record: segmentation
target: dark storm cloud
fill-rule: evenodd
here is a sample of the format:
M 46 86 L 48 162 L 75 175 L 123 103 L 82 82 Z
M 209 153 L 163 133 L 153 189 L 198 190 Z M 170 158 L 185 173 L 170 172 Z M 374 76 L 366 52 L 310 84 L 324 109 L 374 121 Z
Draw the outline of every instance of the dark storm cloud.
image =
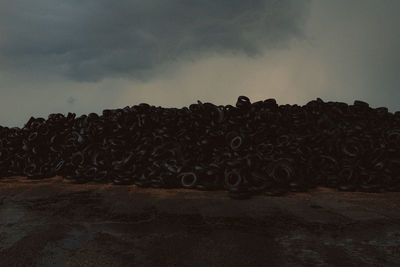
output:
M 152 69 L 159 64 L 172 61 L 182 56 L 195 57 L 202 53 L 215 52 L 239 52 L 250 56 L 258 54 L 261 47 L 274 47 L 285 46 L 285 42 L 292 37 L 301 34 L 301 27 L 307 15 L 309 1 L 285 0 L 155 0 L 114 1 L 98 0 L 74 1 L 45 0 L 0 0 L 0 68 L 4 71 L 20 71 L 52 73 L 66 75 L 74 80 L 83 81 L 95 81 L 110 76 L 129 74 L 136 78 L 142 78 L 145 72 Z
M 304 104 L 319 97 L 326 101 L 339 101 L 352 104 L 356 98 L 368 102 L 371 107 L 387 106 L 391 112 L 400 110 L 400 31 L 399 0 L 315 0 L 311 1 L 291 0 L 242 1 L 214 0 L 183 1 L 173 0 L 110 1 L 100 0 L 34 0 L 0 0 L 0 125 L 21 126 L 32 116 L 47 116 L 53 112 L 86 114 L 143 102 L 165 107 L 180 107 L 190 105 L 198 100 L 220 104 L 234 104 L 238 95 L 247 95 L 253 101 L 274 97 L 281 104 Z

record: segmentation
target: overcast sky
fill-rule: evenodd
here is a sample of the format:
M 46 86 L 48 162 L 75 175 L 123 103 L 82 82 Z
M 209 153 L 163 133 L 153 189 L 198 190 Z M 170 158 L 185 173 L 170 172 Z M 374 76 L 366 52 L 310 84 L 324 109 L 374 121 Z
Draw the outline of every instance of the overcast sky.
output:
M 247 95 L 253 102 L 274 97 L 279 104 L 304 104 L 319 97 L 326 101 L 339 101 L 351 104 L 357 99 L 368 102 L 372 108 L 387 106 L 391 112 L 400 111 L 400 29 L 400 1 L 396 0 L 152 0 L 81 0 L 0 0 L 0 125 L 21 128 L 30 116 L 47 118 L 48 114 L 74 112 L 80 115 L 92 112 L 101 113 L 102 109 L 130 106 L 142 103 L 165 107 L 183 107 L 199 101 L 234 105 L 239 95 Z

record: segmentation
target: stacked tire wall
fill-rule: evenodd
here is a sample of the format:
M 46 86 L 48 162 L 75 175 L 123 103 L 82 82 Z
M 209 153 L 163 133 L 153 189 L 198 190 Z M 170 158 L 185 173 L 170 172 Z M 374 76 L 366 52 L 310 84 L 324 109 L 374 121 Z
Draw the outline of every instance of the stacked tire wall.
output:
M 75 113 L 49 115 L 48 119 L 31 117 L 23 128 L 0 127 L 0 177 L 25 176 L 29 179 L 47 178 L 59 175 L 76 183 L 96 182 L 120 184 L 135 184 L 141 187 L 175 188 L 180 187 L 204 190 L 227 190 L 232 198 L 246 198 L 255 194 L 279 195 L 291 191 L 304 191 L 317 186 L 325 186 L 347 191 L 400 191 L 400 112 L 390 113 L 386 107 L 372 109 L 367 103 L 357 100 L 351 105 L 339 102 L 325 102 L 318 98 L 303 106 L 293 105 L 279 105 L 272 98 L 252 103 L 246 96 L 239 96 L 235 106 L 198 102 L 182 109 L 155 107 L 145 103 L 121 109 L 104 110 L 101 115 L 94 113 L 77 117 Z

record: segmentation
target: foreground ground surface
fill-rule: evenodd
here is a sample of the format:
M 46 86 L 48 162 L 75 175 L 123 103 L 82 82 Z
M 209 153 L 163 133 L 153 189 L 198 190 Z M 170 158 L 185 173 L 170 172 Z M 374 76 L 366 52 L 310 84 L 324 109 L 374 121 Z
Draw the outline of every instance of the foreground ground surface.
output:
M 70 184 L 59 177 L 37 181 L 13 177 L 0 179 L 0 266 L 298 266 L 400 266 L 400 193 L 351 193 L 322 188 L 318 188 L 306 193 L 291 193 L 282 197 L 256 196 L 248 200 L 231 200 L 225 192 L 211 192 L 180 189 L 145 189 L 134 186 L 124 186 L 89 184 L 81 185 Z

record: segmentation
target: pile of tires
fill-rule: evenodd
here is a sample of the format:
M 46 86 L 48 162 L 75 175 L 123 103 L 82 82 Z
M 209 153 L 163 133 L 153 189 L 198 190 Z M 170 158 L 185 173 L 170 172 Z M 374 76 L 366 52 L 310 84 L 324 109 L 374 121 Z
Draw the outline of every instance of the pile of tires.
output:
M 400 191 L 400 112 L 390 113 L 387 108 L 371 108 L 367 103 L 357 100 L 351 105 L 339 102 L 325 102 L 318 98 L 303 106 L 293 105 L 279 105 L 272 98 L 252 103 L 246 96 L 239 96 L 235 106 L 197 102 L 181 109 L 156 107 L 145 103 L 121 109 L 104 110 L 101 115 L 94 113 L 77 117 L 75 113 L 49 115 L 48 119 L 31 117 L 23 128 L 0 127 L 0 177 L 15 176 L 25 176 L 30 179 L 48 178 L 59 175 L 75 183 L 84 183 L 92 181 L 122 185 L 133 184 L 142 187 L 175 188 L 180 187 L 204 190 L 227 190 L 232 198 L 246 198 L 255 194 L 279 195 L 291 191 L 304 191 L 317 186 L 325 186 L 347 191 L 377 192 L 382 191 Z

